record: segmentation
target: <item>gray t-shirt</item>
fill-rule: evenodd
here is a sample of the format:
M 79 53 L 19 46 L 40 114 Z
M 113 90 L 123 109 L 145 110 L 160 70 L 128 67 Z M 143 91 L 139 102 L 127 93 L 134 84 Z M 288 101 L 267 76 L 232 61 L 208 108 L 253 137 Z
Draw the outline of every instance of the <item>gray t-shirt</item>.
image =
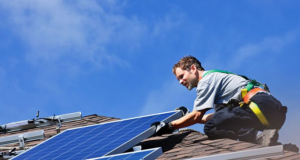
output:
M 227 104 L 231 99 L 242 100 L 241 93 L 241 89 L 245 87 L 250 81 L 243 78 L 243 77 L 236 75 L 217 72 L 213 72 L 213 73 L 208 74 L 199 81 L 197 87 L 196 92 L 197 90 L 197 98 L 195 99 L 194 106 L 194 110 L 198 110 L 209 109 L 214 108 L 214 105 L 221 104 Z M 203 74 L 203 76 L 206 72 L 206 70 Z

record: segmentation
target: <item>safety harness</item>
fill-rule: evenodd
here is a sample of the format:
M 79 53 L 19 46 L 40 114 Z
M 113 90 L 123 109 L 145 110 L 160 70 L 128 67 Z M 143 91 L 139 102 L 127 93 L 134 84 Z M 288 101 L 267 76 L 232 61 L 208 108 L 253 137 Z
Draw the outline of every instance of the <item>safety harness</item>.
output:
M 210 70 L 206 72 L 202 77 L 206 76 L 208 74 L 216 72 L 229 74 L 233 74 L 245 78 L 246 80 L 250 80 L 250 81 L 246 86 L 245 88 L 241 89 L 241 93 L 243 100 L 244 101 L 239 102 L 241 108 L 243 105 L 244 104 L 248 104 L 250 109 L 251 109 L 258 118 L 262 124 L 268 128 L 270 127 L 270 125 L 268 121 L 256 103 L 251 101 L 250 99 L 256 94 L 259 92 L 270 92 L 268 87 L 266 84 L 262 84 L 253 79 L 249 79 L 248 77 L 241 75 L 236 74 L 231 72 L 220 70 Z

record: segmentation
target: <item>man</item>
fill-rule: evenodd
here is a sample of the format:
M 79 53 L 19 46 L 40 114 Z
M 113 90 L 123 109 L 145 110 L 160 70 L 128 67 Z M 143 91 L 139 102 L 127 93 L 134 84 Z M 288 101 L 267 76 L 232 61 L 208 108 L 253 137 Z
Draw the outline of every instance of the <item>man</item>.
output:
M 255 142 L 258 131 L 261 131 L 267 129 L 264 134 L 266 140 L 259 142 L 265 146 L 272 145 L 277 142 L 277 139 L 270 139 L 279 134 L 276 132 L 281 128 L 285 120 L 286 111 L 286 107 L 283 107 L 280 102 L 276 99 L 268 92 L 259 88 L 261 84 L 255 81 L 249 80 L 243 76 L 241 76 L 227 72 L 221 71 L 205 71 L 200 62 L 194 56 L 188 56 L 183 58 L 173 66 L 173 72 L 179 82 L 189 90 L 196 88 L 197 94 L 194 104 L 194 108 L 192 112 L 186 115 L 181 118 L 171 122 L 161 129 L 161 133 L 193 125 L 197 123 L 205 124 L 204 131 L 209 139 L 228 138 L 251 142 Z M 205 115 L 206 111 L 214 107 L 215 113 Z

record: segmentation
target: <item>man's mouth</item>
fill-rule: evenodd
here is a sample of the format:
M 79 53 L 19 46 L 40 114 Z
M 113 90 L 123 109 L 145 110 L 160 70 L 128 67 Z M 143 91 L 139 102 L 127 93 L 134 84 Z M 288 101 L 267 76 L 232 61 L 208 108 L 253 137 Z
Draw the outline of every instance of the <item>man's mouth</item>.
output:
M 188 87 L 188 83 L 186 83 L 182 85 L 185 86 L 187 89 Z

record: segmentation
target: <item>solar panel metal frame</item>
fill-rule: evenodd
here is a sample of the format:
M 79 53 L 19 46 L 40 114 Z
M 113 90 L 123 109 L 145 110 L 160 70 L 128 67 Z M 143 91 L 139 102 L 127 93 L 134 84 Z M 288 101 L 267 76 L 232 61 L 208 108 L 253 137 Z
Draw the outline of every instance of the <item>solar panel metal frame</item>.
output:
M 13 132 L 27 129 L 36 128 L 52 125 L 56 124 L 55 123 L 52 119 L 56 119 L 60 118 L 61 122 L 62 123 L 74 121 L 81 120 L 82 116 L 81 112 L 76 112 L 67 114 L 60 115 L 56 115 L 54 118 L 53 116 L 45 118 L 40 118 L 35 120 L 36 122 L 32 123 L 30 123 L 28 122 L 33 120 L 26 120 L 15 122 L 10 123 L 2 125 L 0 125 L 2 128 L 6 128 L 6 132 Z M 51 120 L 46 120 L 44 119 L 49 119 Z M 38 121 L 40 121 L 42 122 L 37 122 Z
M 111 155 L 107 156 L 98 157 L 89 159 L 85 159 L 88 160 L 100 160 L 104 158 L 108 158 L 110 157 L 112 158 L 120 156 L 129 154 L 133 154 L 147 151 L 151 151 L 152 149 L 152 152 L 151 152 L 142 158 L 144 160 L 151 160 L 155 159 L 161 155 L 162 155 L 163 152 L 162 151 L 161 147 L 157 147 L 159 148 L 155 148 L 143 150 L 131 152 L 124 153 Z
M 135 145 L 136 144 L 137 144 L 143 140 L 151 136 L 155 133 L 155 127 L 149 127 L 149 129 L 130 139 L 130 140 L 116 148 L 104 155 L 102 156 L 105 156 L 122 153 L 124 152 Z M 59 134 L 58 134 L 35 146 L 28 150 L 29 151 L 43 144 L 61 134 L 69 130 L 73 130 L 81 128 L 89 127 L 90 126 L 101 125 L 105 124 L 112 123 L 134 119 L 151 116 L 169 113 L 174 112 L 174 114 L 163 120 L 161 121 L 166 123 L 179 118 L 182 116 L 182 112 L 180 111 L 168 111 L 170 112 L 165 112 L 154 114 L 147 115 L 143 116 L 136 117 L 125 119 L 122 120 L 109 122 L 96 124 L 87 126 L 78 127 L 65 130 Z M 13 159 L 17 158 L 22 155 L 25 154 L 26 154 L 26 151 L 15 157 L 11 158 Z
M 42 139 L 44 138 L 44 130 L 40 130 L 38 131 L 30 132 L 17 134 L 3 137 L 0 138 L 0 146 L 5 145 L 16 143 L 19 143 L 20 136 L 23 137 L 25 142 L 26 142 Z

